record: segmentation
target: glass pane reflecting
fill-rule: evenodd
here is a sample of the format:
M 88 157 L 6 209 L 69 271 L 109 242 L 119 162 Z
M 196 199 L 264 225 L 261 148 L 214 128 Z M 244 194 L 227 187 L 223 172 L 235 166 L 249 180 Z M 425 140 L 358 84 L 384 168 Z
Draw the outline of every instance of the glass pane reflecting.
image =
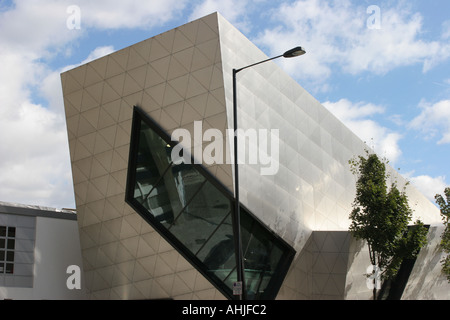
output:
M 277 244 L 272 234 L 265 229 L 244 210 L 242 210 L 241 219 L 242 244 L 244 259 L 245 277 L 245 281 L 248 299 L 258 299 L 263 296 L 271 278 L 274 274 L 281 259 L 282 259 L 283 251 Z
M 230 201 L 221 193 L 208 181 L 204 181 L 201 185 L 195 184 L 184 187 L 189 199 L 184 209 L 176 218 L 173 225 L 169 228 L 170 232 L 181 241 L 194 253 L 198 251 L 205 241 L 209 238 L 225 217 L 231 211 Z
M 236 263 L 235 258 L 234 244 L 231 212 L 229 212 L 225 218 L 213 231 L 209 238 L 204 242 L 196 255 L 203 263 L 209 272 L 215 275 L 221 280 L 226 279 L 235 268 Z
M 206 182 L 206 179 L 196 170 L 191 166 L 183 164 L 178 165 L 173 165 L 170 171 L 165 175 L 164 183 L 171 186 L 170 190 L 173 194 L 172 205 L 176 214 L 173 221 L 165 226 L 168 228 L 179 225 L 184 219 L 182 216 L 183 212 L 188 213 L 194 205 L 192 200 L 201 189 Z
M 171 147 L 166 144 L 150 127 L 142 121 L 139 136 L 139 145 L 135 173 L 136 180 L 134 194 L 134 198 L 150 212 L 158 221 L 172 223 L 174 218 L 174 211 L 180 211 L 181 207 L 177 203 L 177 199 L 173 199 L 174 191 L 169 189 L 175 188 L 173 180 L 170 176 L 165 176 L 169 172 L 170 175 L 171 164 L 170 157 Z

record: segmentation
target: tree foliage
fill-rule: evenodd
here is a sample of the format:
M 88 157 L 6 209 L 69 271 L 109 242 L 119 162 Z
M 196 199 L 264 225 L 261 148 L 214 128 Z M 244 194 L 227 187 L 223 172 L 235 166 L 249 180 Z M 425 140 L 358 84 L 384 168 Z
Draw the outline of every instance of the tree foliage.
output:
M 443 250 L 448 255 L 441 261 L 442 265 L 442 269 L 443 273 L 447 276 L 448 281 L 450 282 L 450 189 L 449 187 L 444 190 L 445 200 L 442 195 L 437 194 L 435 197 L 436 201 L 440 208 L 441 214 L 445 228 L 441 236 L 441 246 Z
M 357 178 L 356 187 L 356 195 L 350 216 L 351 222 L 349 230 L 355 238 L 366 240 L 369 250 L 370 262 L 381 270 L 381 279 L 393 278 L 397 273 L 404 258 L 414 258 L 420 249 L 426 242 L 427 230 L 421 221 L 417 220 L 414 227 L 408 230 L 408 225 L 412 218 L 412 211 L 408 203 L 408 198 L 404 189 L 400 192 L 395 181 L 388 187 L 387 182 L 389 177 L 386 171 L 386 161 L 380 160 L 377 155 L 367 152 L 366 157 L 360 156 L 354 158 L 349 161 L 352 172 Z M 374 289 L 374 299 L 376 294 Z

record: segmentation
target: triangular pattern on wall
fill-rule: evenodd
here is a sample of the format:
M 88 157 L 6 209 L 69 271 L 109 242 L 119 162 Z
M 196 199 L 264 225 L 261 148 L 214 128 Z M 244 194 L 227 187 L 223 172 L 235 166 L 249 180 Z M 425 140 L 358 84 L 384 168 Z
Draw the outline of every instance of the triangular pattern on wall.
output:
M 155 115 L 164 127 L 173 128 L 193 123 L 207 115 L 225 114 L 225 101 L 217 103 L 217 97 L 209 97 L 209 84 L 214 76 L 214 89 L 220 89 L 221 74 L 214 71 L 213 63 L 220 59 L 217 20 L 208 18 L 205 22 L 198 20 L 177 29 L 141 42 L 69 71 L 62 75 L 67 122 L 71 151 L 75 194 L 79 216 L 80 233 L 88 288 L 91 297 L 124 298 L 130 295 L 144 299 L 184 295 L 196 290 L 195 280 L 203 278 L 197 272 L 176 253 L 171 246 L 149 227 L 142 228 L 142 218 L 118 203 L 116 199 L 122 201 L 126 183 L 126 171 L 128 160 L 128 146 L 130 139 L 132 106 L 137 104 L 148 110 L 150 114 Z M 183 269 L 183 274 L 175 275 L 177 266 Z M 205 286 L 198 286 L 204 292 Z M 232 179 L 226 175 L 222 178 Z

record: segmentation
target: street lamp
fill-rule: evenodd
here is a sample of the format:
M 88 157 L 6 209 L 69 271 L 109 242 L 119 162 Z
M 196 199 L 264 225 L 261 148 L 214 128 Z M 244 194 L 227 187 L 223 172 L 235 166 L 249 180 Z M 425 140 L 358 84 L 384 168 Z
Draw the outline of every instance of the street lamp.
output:
M 245 69 L 270 61 L 282 57 L 287 58 L 291 58 L 303 55 L 307 52 L 301 47 L 296 47 L 285 52 L 284 54 L 267 59 L 241 68 L 232 70 L 233 84 L 233 107 L 234 129 L 234 153 L 235 185 L 235 208 L 233 218 L 233 225 L 235 237 L 234 236 L 235 246 L 237 276 L 237 281 L 240 285 L 242 289 L 241 293 L 239 295 L 241 300 L 245 300 L 245 288 L 244 265 L 242 247 L 241 239 L 240 216 L 239 186 L 238 161 L 238 146 L 237 127 L 238 129 L 237 120 L 237 104 L 236 81 L 236 77 L 237 73 Z

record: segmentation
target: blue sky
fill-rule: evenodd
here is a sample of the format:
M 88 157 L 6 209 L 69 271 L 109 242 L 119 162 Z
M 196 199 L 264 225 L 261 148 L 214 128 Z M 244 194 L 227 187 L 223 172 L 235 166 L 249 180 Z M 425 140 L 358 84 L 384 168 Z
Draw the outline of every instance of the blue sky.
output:
M 279 65 L 381 155 L 387 157 L 394 166 L 431 200 L 436 193 L 441 193 L 450 183 L 450 21 L 450 2 L 446 0 L 421 1 L 301 0 L 296 1 L 246 0 L 107 0 L 28 0 L 0 1 L 0 56 L 2 63 L 0 73 L 0 201 L 58 207 L 75 207 L 61 87 L 59 75 L 63 71 L 173 28 L 217 10 L 269 56 L 277 55 L 297 45 L 304 46 L 308 54 L 296 60 L 278 60 Z M 68 28 L 67 22 L 75 13 L 70 6 L 79 8 L 79 28 Z

